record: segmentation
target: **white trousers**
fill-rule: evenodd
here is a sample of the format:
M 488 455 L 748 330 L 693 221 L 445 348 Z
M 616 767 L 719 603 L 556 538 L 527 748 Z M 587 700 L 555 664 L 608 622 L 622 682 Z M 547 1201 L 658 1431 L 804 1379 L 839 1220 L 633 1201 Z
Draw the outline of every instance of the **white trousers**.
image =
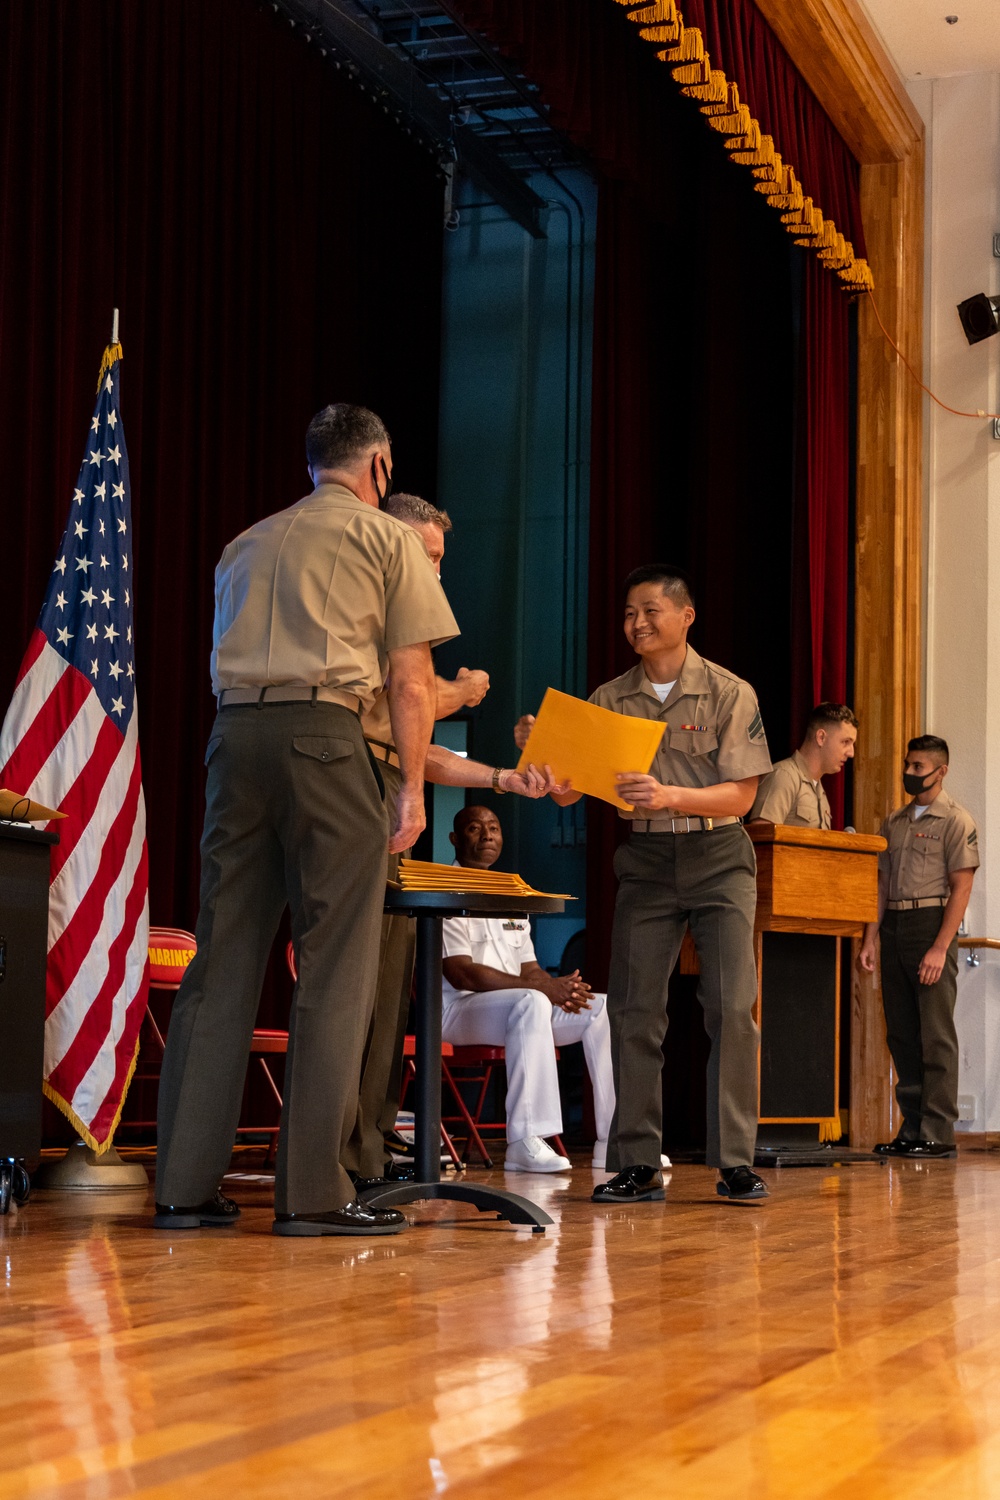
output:
M 548 1137 L 562 1132 L 562 1122 L 555 1047 L 581 1041 L 593 1088 L 597 1134 L 602 1141 L 608 1137 L 615 1105 L 609 1026 L 605 994 L 593 995 L 590 1009 L 573 1015 L 553 1005 L 542 992 L 524 987 L 485 992 L 463 992 L 443 1000 L 443 1040 L 455 1045 L 504 1046 L 508 1084 L 506 1100 L 507 1137 L 510 1142 L 533 1136 Z

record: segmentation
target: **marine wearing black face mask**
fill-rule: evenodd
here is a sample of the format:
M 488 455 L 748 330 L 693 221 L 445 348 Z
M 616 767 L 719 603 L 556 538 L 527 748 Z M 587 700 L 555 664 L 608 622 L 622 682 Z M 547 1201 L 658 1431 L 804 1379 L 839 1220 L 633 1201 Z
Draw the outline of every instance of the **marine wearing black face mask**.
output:
M 954 1125 L 957 1118 L 958 1045 L 954 1016 L 957 988 L 957 933 L 966 909 L 979 860 L 977 832 L 972 818 L 943 788 L 949 753 L 946 741 L 930 735 L 909 741 L 902 782 L 912 800 L 894 811 L 881 826 L 888 847 L 879 857 L 879 922 L 867 924 L 858 965 L 870 973 L 876 964 L 876 935 L 880 940 L 880 973 L 888 1040 L 897 1078 L 896 1096 L 903 1120 L 897 1138 L 874 1148 L 881 1155 L 914 1157 L 955 1156 Z
M 919 775 L 904 771 L 903 778 L 904 788 L 908 795 L 916 797 L 929 790 L 935 777 L 940 779 L 940 771 L 936 770 L 924 775 Z
M 386 511 L 388 501 L 393 491 L 393 483 L 391 474 L 388 470 L 384 459 L 379 455 L 372 457 L 371 474 L 373 486 L 378 497 L 378 509 Z M 379 487 L 377 466 L 380 460 L 385 478 L 385 489 L 383 493 Z

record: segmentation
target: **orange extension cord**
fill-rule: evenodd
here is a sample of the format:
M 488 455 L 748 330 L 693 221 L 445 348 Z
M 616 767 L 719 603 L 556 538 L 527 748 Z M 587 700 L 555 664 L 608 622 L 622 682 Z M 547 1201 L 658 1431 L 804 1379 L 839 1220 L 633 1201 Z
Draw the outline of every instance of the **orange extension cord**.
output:
M 1000 420 L 1000 414 L 982 411 L 970 412 L 955 409 L 939 399 L 919 377 L 901 350 L 889 334 L 882 321 L 873 295 L 870 289 L 866 289 L 866 293 L 870 300 L 875 318 L 887 341 L 899 357 L 911 376 L 925 393 L 942 409 L 957 416 L 983 420 Z

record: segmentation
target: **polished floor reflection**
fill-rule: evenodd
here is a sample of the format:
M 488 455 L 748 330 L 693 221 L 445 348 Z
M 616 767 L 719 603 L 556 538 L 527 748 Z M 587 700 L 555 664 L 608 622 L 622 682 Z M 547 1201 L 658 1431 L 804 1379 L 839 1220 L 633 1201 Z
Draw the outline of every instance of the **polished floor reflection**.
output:
M 557 1222 L 543 1237 L 445 1202 L 409 1210 L 414 1226 L 389 1241 L 272 1238 L 268 1182 L 247 1169 L 227 1183 L 246 1211 L 238 1229 L 163 1235 L 148 1230 L 144 1195 L 39 1195 L 0 1223 L 0 1500 L 37 1497 L 251 1500 L 496 1496 L 556 1500 L 659 1496 L 687 1500 L 1000 1497 L 1000 1155 L 968 1150 L 960 1161 L 770 1172 L 771 1202 L 745 1210 L 721 1203 L 706 1168 L 675 1168 L 665 1203 L 606 1210 L 587 1201 L 596 1174 L 580 1164 L 569 1178 L 519 1178 L 513 1187 L 542 1204 Z

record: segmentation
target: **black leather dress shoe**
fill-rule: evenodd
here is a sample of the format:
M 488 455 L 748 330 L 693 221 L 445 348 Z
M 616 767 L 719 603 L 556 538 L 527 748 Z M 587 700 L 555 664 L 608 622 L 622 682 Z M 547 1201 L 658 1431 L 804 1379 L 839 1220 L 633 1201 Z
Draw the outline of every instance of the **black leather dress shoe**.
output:
M 640 1165 L 624 1169 L 605 1183 L 598 1186 L 592 1193 L 592 1201 L 600 1203 L 628 1203 L 642 1201 L 664 1201 L 665 1197 L 663 1174 L 659 1168 Z
M 387 1166 L 383 1177 L 367 1177 L 350 1175 L 359 1195 L 392 1186 L 401 1183 L 413 1182 L 417 1180 L 415 1167 L 408 1165 L 393 1162 Z
M 957 1158 L 957 1145 L 931 1141 L 922 1138 L 906 1143 L 905 1150 L 901 1153 L 908 1159 L 945 1158 Z
M 400 1233 L 406 1226 L 406 1218 L 394 1209 L 379 1210 L 370 1207 L 356 1197 L 339 1209 L 309 1214 L 276 1213 L 272 1231 L 275 1235 L 298 1237 L 312 1237 L 328 1235 L 387 1235 Z
M 212 1199 L 196 1207 L 184 1207 L 156 1204 L 153 1224 L 153 1228 L 174 1230 L 224 1226 L 235 1223 L 240 1217 L 240 1210 L 236 1203 L 217 1190 Z
M 893 1155 L 905 1155 L 914 1143 L 914 1138 L 904 1137 L 899 1133 L 892 1141 L 875 1144 L 873 1150 L 874 1154 L 882 1156 Z
M 359 1197 L 369 1191 L 384 1189 L 390 1185 L 384 1177 L 366 1177 L 350 1173 L 351 1179 Z
M 741 1166 L 721 1170 L 721 1180 L 716 1185 L 717 1193 L 730 1202 L 742 1205 L 750 1204 L 764 1200 L 769 1196 L 769 1192 L 763 1180 L 747 1166 Z

